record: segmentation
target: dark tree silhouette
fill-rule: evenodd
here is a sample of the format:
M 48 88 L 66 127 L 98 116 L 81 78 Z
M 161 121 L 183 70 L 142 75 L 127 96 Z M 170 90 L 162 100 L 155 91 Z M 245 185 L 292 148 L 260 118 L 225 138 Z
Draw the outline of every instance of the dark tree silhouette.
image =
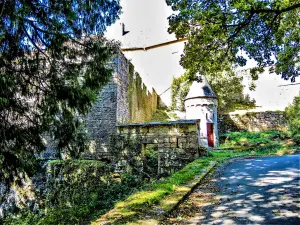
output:
M 83 150 L 80 146 L 83 142 L 83 136 L 78 136 L 78 130 L 81 123 L 79 115 L 85 115 L 88 111 L 96 97 L 98 90 L 110 79 L 111 69 L 107 67 L 107 63 L 116 52 L 116 43 L 101 37 L 106 27 L 112 24 L 117 19 L 120 12 L 119 1 L 101 0 L 69 0 L 63 1 L 41 0 L 1 0 L 0 5 L 0 120 L 0 180 L 9 180 L 22 172 L 33 172 L 35 165 L 35 155 L 45 148 L 45 142 L 43 138 L 45 133 L 53 137 L 58 145 L 59 149 L 66 148 L 74 155 L 78 155 L 78 151 Z

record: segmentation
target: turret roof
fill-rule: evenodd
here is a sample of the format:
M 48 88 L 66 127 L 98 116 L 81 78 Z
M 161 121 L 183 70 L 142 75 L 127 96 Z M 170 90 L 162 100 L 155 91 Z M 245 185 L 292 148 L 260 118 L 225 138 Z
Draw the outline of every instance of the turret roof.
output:
M 208 83 L 208 82 L 205 76 L 201 76 L 202 80 L 202 82 L 194 81 L 191 86 L 188 94 L 185 99 L 186 100 L 194 98 L 217 98 L 217 97 L 213 91 Z

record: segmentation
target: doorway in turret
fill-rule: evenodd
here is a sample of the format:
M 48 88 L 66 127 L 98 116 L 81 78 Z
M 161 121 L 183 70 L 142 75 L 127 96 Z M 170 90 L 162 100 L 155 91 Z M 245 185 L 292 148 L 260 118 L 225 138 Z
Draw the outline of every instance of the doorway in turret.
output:
M 215 124 L 211 123 L 207 123 L 207 132 L 208 146 L 210 147 L 214 147 L 214 134 L 213 125 Z

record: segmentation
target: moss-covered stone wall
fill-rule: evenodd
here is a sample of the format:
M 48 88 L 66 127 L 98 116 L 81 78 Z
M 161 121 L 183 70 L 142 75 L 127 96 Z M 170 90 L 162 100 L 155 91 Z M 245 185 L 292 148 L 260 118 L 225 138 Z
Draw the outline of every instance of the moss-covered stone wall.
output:
M 96 212 L 100 214 L 113 207 L 115 202 L 125 197 L 141 185 L 141 181 L 137 181 L 135 177 L 124 174 L 114 174 L 112 165 L 93 160 L 54 160 L 44 164 L 44 169 L 30 178 L 23 179 L 21 183 L 14 184 L 6 190 L 3 190 L 4 184 L 0 183 L 0 224 L 3 223 L 2 219 L 6 216 L 4 224 L 38 224 L 42 225 L 57 224 L 89 224 L 88 221 L 92 214 Z
M 134 71 L 134 67 L 132 63 L 128 62 L 128 84 L 128 88 L 127 92 L 126 99 L 127 106 L 129 110 L 129 114 L 127 119 L 119 120 L 120 124 L 124 123 L 128 123 L 145 122 L 151 121 L 153 113 L 160 107 L 163 105 L 163 104 L 159 96 L 152 87 L 151 93 L 143 82 L 141 77 L 138 73 Z
M 200 147 L 199 134 L 199 120 L 186 120 L 184 121 L 162 122 L 156 122 L 118 125 L 118 134 L 117 141 L 118 145 L 114 145 L 114 147 L 119 154 L 123 155 L 125 161 L 132 160 L 134 167 L 139 167 L 142 169 L 146 169 L 143 165 L 143 158 L 149 149 L 149 146 L 153 152 L 149 152 L 156 157 L 157 165 L 152 165 L 152 167 L 156 167 L 158 175 L 166 173 L 169 174 L 176 171 L 195 159 L 195 158 L 204 153 L 204 149 Z M 124 165 L 126 168 L 126 161 Z
M 283 111 L 266 111 L 262 112 L 249 112 L 241 114 L 235 113 L 219 115 L 219 132 L 224 133 L 238 131 L 245 131 L 258 132 L 262 131 L 271 130 L 287 131 L 288 127 L 285 114 Z
M 24 177 L 21 182 L 14 183 L 9 187 L 3 185 L 5 184 L 0 183 L 0 187 L 4 187 L 8 190 L 1 190 L 0 207 L 0 218 L 8 214 L 15 213 L 17 214 L 23 211 L 30 211 L 34 213 L 45 214 L 49 214 L 49 212 L 59 208 L 59 210 L 64 209 L 66 210 L 76 206 L 87 206 L 92 204 L 100 206 L 99 200 L 103 199 L 103 196 L 109 188 L 109 183 L 113 179 L 111 179 L 108 166 L 101 162 L 92 160 L 55 160 L 48 163 L 44 162 L 41 169 L 32 178 Z
M 101 195 L 103 195 L 107 188 L 106 187 L 108 170 L 107 165 L 105 165 L 101 162 L 92 160 L 69 160 L 65 161 L 54 161 L 49 163 L 47 174 L 47 190 L 46 197 L 47 201 L 46 204 L 47 208 L 60 207 L 71 207 L 75 205 L 79 205 L 86 204 L 96 201 L 97 199 L 101 199 Z
M 153 113 L 163 104 L 159 96 L 153 88 L 150 94 L 141 77 L 135 70 L 132 63 L 121 53 L 114 60 L 112 64 L 115 71 L 110 81 L 100 92 L 97 100 L 86 118 L 86 125 L 92 141 L 91 146 L 89 151 L 85 152 L 84 157 L 89 159 L 108 158 L 110 157 L 109 147 L 110 137 L 117 133 L 116 125 L 119 124 L 151 121 Z

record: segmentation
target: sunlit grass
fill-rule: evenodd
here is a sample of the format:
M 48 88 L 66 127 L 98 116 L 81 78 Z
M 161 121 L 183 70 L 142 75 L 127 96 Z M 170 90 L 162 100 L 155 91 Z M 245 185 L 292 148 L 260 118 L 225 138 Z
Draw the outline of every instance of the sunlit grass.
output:
M 262 132 L 232 132 L 220 135 L 221 142 L 220 147 L 251 147 L 264 146 L 270 144 L 275 144 L 273 143 L 281 144 L 285 143 L 287 139 L 291 138 L 290 137 L 289 133 L 280 131 L 264 131 Z
M 124 201 L 118 203 L 114 209 L 102 217 L 104 219 L 112 224 L 144 224 L 149 219 L 144 217 L 145 215 L 150 213 L 154 206 L 164 211 L 168 211 L 181 200 L 183 196 L 191 190 L 188 184 L 195 185 L 195 177 L 200 177 L 204 170 L 206 170 L 211 167 L 211 162 L 223 162 L 234 157 L 279 155 L 292 154 L 299 148 L 292 143 L 288 143 L 288 141 L 278 140 L 277 136 L 278 133 L 269 132 L 261 134 L 254 134 L 255 140 L 261 140 L 261 143 L 255 147 L 251 146 L 247 148 L 237 150 L 209 151 L 209 157 L 202 157 L 189 164 L 181 170 L 175 173 L 171 176 L 155 182 L 146 190 L 140 191 L 129 197 Z M 251 134 L 245 134 L 249 137 L 243 137 L 239 140 L 254 142 L 251 138 Z M 123 212 L 129 212 L 136 212 L 129 217 Z M 272 140 L 263 140 L 263 138 L 270 138 L 271 136 Z M 118 215 L 118 217 L 114 217 L 114 215 Z M 233 134 L 237 136 L 239 134 Z M 236 142 L 236 138 L 235 140 L 232 142 Z
M 203 170 L 208 168 L 213 157 L 203 157 L 189 164 L 181 170 L 175 173 L 171 176 L 157 181 L 146 190 L 140 191 L 128 197 L 125 201 L 119 202 L 113 210 L 102 217 L 113 224 L 120 224 L 129 222 L 133 220 L 141 220 L 142 215 L 149 212 L 152 206 L 162 203 L 160 206 L 161 210 L 167 210 L 171 204 L 176 204 L 183 194 L 187 192 L 190 188 L 183 186 L 189 182 L 194 180 L 196 176 L 202 174 Z M 135 218 L 131 217 L 133 216 L 128 217 L 126 213 L 135 211 Z M 169 196 L 174 193 L 176 194 L 172 197 Z M 92 224 L 98 224 L 97 222 Z M 169 197 L 168 199 L 165 197 Z

